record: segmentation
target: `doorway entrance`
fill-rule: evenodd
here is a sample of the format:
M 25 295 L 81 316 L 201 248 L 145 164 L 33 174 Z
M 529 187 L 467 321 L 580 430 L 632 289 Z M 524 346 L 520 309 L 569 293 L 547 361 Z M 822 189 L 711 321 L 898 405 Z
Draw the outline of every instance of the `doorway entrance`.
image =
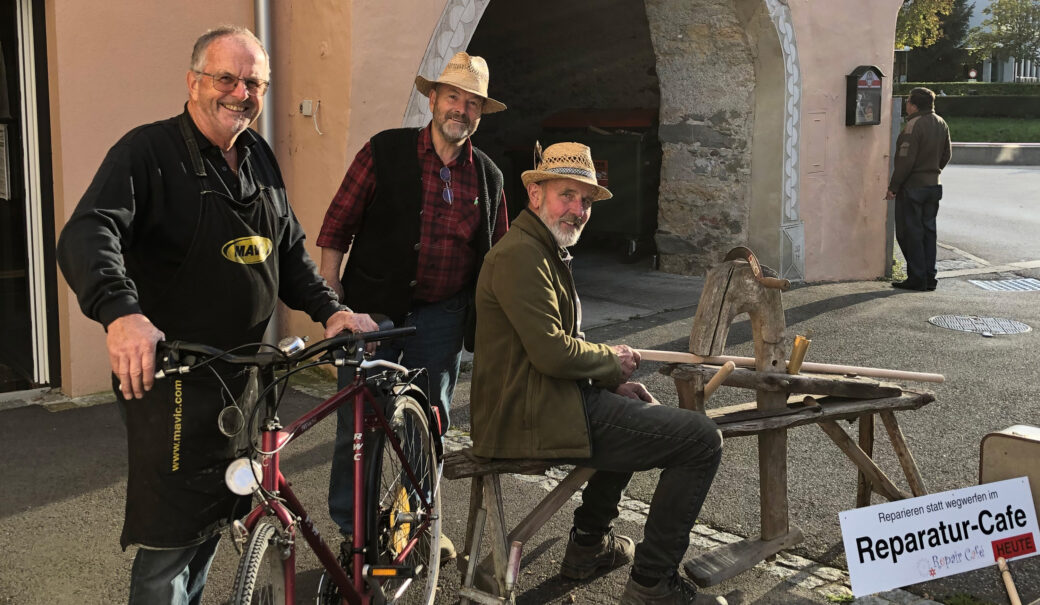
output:
M 47 272 L 43 253 L 50 248 L 50 238 L 44 239 L 45 227 L 53 221 L 44 212 L 40 157 L 39 99 L 36 70 L 38 51 L 42 43 L 42 29 L 34 26 L 34 5 L 42 4 L 31 0 L 1 0 L 0 5 L 0 319 L 0 394 L 45 386 L 52 382 L 50 367 L 46 299 Z

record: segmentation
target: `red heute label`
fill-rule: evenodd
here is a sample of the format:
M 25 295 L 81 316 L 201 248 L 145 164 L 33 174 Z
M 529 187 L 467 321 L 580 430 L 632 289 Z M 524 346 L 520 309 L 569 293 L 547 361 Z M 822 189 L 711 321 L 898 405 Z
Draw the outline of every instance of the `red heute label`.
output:
M 1007 560 L 1036 552 L 1036 545 L 1032 534 L 1029 533 L 1006 538 L 991 543 L 994 553 L 994 559 L 1001 557 Z

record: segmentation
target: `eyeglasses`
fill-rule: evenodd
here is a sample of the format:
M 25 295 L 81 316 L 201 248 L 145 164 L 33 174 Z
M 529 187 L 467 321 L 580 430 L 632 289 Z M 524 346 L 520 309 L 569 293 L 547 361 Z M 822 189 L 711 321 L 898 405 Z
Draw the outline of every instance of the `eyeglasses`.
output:
M 451 174 L 450 169 L 446 166 L 442 166 L 439 171 L 439 175 L 444 184 L 444 189 L 442 192 L 442 199 L 446 202 L 450 204 L 453 202 L 453 196 L 451 188 Z
M 268 81 L 261 80 L 250 78 L 239 78 L 228 73 L 214 74 L 200 71 L 196 71 L 197 74 L 207 76 L 211 78 L 215 89 L 221 92 L 228 93 L 235 91 L 239 81 L 243 82 L 249 94 L 255 96 L 264 96 L 269 85 Z

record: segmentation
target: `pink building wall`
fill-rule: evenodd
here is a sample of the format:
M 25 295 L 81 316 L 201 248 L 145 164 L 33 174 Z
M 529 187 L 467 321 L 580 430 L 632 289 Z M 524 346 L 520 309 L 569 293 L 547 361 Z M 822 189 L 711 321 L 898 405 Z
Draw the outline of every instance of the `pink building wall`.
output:
M 872 279 L 882 276 L 890 260 L 885 253 L 887 202 L 883 200 L 888 180 L 892 119 L 888 104 L 883 108 L 881 124 L 877 126 L 845 127 L 845 75 L 860 65 L 876 65 L 887 75 L 891 75 L 895 22 L 902 0 L 875 0 L 867 5 L 859 0 L 830 0 L 826 3 L 810 0 L 789 0 L 798 43 L 800 70 L 803 78 L 800 150 L 800 207 L 805 229 L 806 281 Z M 883 83 L 882 100 L 887 104 L 891 97 L 891 80 L 886 78 Z

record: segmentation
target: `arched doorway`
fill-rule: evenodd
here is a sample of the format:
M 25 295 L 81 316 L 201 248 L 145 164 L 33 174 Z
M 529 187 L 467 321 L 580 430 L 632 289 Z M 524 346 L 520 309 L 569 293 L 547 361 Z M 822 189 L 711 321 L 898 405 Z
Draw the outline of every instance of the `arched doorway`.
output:
M 508 179 L 519 174 L 522 147 L 529 148 L 552 113 L 569 108 L 587 110 L 649 108 L 658 113 L 651 137 L 660 147 L 654 235 L 662 270 L 700 275 L 734 245 L 750 245 L 764 262 L 792 280 L 804 277 L 804 245 L 798 206 L 798 164 L 797 151 L 800 90 L 796 45 L 788 6 L 784 0 L 692 0 L 682 3 L 630 0 L 611 0 L 592 9 L 544 1 L 529 3 L 492 3 L 487 0 L 449 0 L 433 34 L 419 73 L 434 78 L 453 54 L 464 49 L 489 59 L 492 94 L 510 105 L 510 110 L 484 122 L 475 140 L 505 167 Z M 417 126 L 429 119 L 425 100 L 414 93 L 404 123 Z M 514 208 L 524 201 L 515 194 L 509 198 Z M 507 159 L 515 149 L 518 161 Z

